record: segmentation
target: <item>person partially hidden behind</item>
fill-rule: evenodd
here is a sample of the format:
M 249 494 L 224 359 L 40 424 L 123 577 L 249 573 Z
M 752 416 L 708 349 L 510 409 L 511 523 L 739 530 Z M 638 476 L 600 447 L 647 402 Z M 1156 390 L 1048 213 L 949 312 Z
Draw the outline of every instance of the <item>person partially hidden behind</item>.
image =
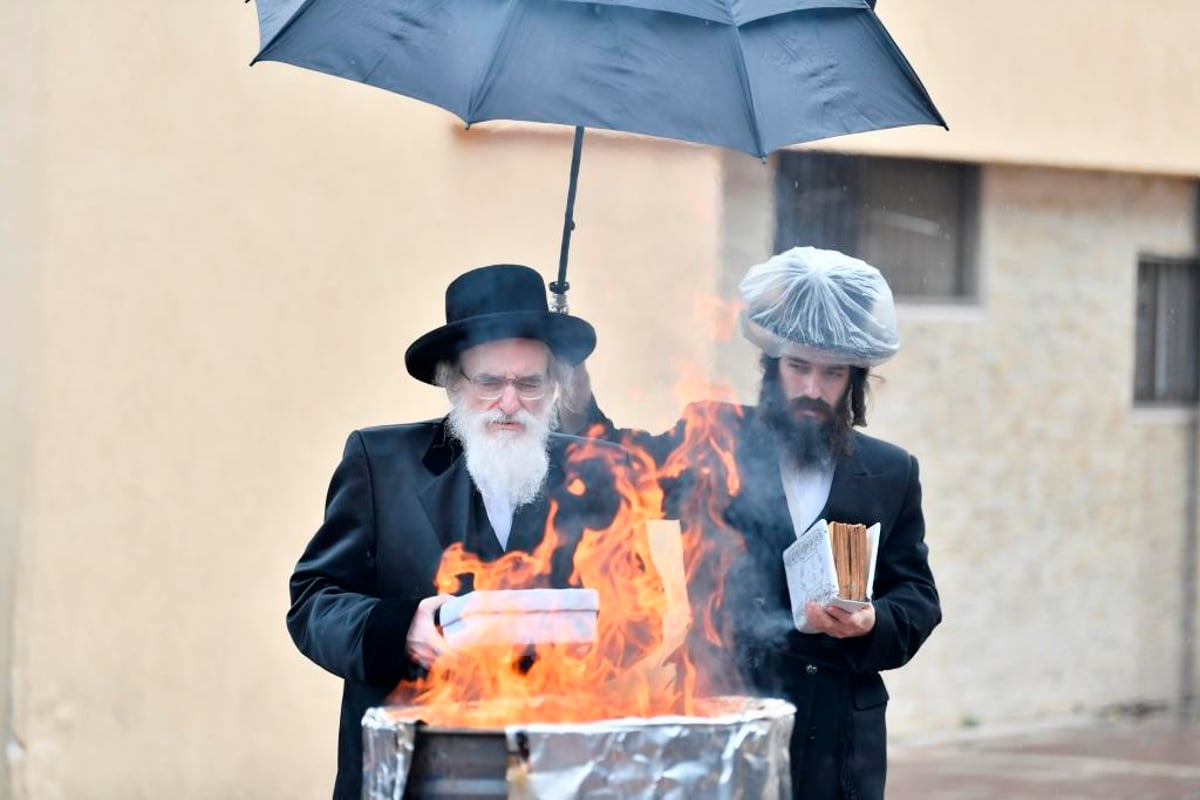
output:
M 724 577 L 722 608 L 733 634 L 733 655 L 744 687 L 762 695 L 785 697 L 797 707 L 790 754 L 794 797 L 815 800 L 883 798 L 886 774 L 886 690 L 878 672 L 905 666 L 941 619 L 940 602 L 928 561 L 917 460 L 902 449 L 854 430 L 866 424 L 865 403 L 869 370 L 890 358 L 899 348 L 892 294 L 880 272 L 861 261 L 830 250 L 794 248 L 751 268 L 741 283 L 744 335 L 761 350 L 762 379 L 757 407 L 709 403 L 694 405 L 674 429 L 658 436 L 631 429 L 618 430 L 592 400 L 589 433 L 645 449 L 661 465 L 684 441 L 684 419 L 711 418 L 732 438 L 741 488 L 721 514 L 721 527 L 738 532 L 745 543 L 744 554 Z M 795 628 L 782 553 L 817 520 L 881 526 L 871 605 L 852 613 L 832 605 L 804 604 L 804 614 L 816 633 L 801 633 Z M 712 521 L 692 512 L 710 505 L 694 501 L 704 476 L 685 473 L 681 479 L 663 480 L 668 514 L 711 537 L 717 536 Z M 693 607 L 710 601 L 711 587 L 688 586 Z M 582 366 L 574 379 L 585 395 L 589 381 Z M 688 646 L 703 649 L 702 637 L 691 636 Z
M 417 679 L 448 646 L 435 623 L 435 613 L 451 596 L 435 594 L 434 581 L 444 550 L 456 542 L 488 563 L 514 550 L 533 551 L 542 540 L 552 502 L 558 509 L 554 524 L 563 541 L 553 554 L 551 573 L 528 587 L 569 588 L 574 550 L 584 527 L 602 531 L 617 509 L 607 459 L 568 460 L 566 450 L 576 438 L 554 433 L 557 396 L 571 370 L 591 353 L 596 341 L 593 327 L 579 318 L 549 311 L 540 274 L 524 266 L 494 265 L 469 271 L 453 281 L 446 291 L 446 324 L 417 339 L 405 354 L 406 368 L 416 380 L 444 387 L 452 406 L 445 419 L 361 429 L 351 433 L 327 493 L 325 518 L 295 567 L 290 583 L 289 631 L 300 652 L 344 681 L 334 798 L 358 800 L 363 778 L 361 718 L 369 707 L 382 704 L 400 681 Z M 654 570 L 644 541 L 629 548 L 641 570 Z M 581 495 L 567 491 L 568 478 L 582 475 L 589 490 Z

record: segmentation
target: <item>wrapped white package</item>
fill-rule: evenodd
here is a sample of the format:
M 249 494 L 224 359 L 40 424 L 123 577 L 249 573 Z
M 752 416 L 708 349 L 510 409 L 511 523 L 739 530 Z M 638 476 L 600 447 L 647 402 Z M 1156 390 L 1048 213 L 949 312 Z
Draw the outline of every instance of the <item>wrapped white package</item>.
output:
M 480 590 L 454 598 L 441 607 L 439 617 L 443 635 L 455 647 L 482 645 L 517 645 L 559 643 L 590 643 L 596 640 L 599 593 L 593 589 Z

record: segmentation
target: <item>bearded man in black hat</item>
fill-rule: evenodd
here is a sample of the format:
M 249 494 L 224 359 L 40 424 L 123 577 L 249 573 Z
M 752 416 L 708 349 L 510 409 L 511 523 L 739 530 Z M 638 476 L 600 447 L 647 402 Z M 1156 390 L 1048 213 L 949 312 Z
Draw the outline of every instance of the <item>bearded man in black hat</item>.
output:
M 712 539 L 735 534 L 739 556 L 727 574 L 714 576 L 718 586 L 697 584 L 694 570 L 688 596 L 698 616 L 720 588 L 721 600 L 716 626 L 733 638 L 715 648 L 700 635 L 688 637 L 692 656 L 713 667 L 713 659 L 732 657 L 741 688 L 790 700 L 797 708 L 790 752 L 794 796 L 806 800 L 883 800 L 886 771 L 886 690 L 878 672 L 906 665 L 941 619 L 939 598 L 928 562 L 917 460 L 900 448 L 854 430 L 865 424 L 868 372 L 894 355 L 899 345 L 892 294 L 878 269 L 838 252 L 806 247 L 789 250 L 751 268 L 741 283 L 744 335 L 760 349 L 763 375 L 757 407 L 704 402 L 694 405 L 674 429 L 658 436 L 614 426 L 592 401 L 590 434 L 627 442 L 650 453 L 659 464 L 705 458 L 686 431 L 687 419 L 715 420 L 716 437 L 732 442 L 740 489 L 727 499 L 718 519 L 707 518 L 713 497 L 695 498 L 719 485 L 694 468 L 664 481 L 666 513 Z M 879 527 L 872 602 L 857 611 L 790 595 L 783 552 L 818 520 Z M 588 384 L 581 369 L 574 380 L 582 388 Z
M 495 265 L 470 271 L 452 282 L 446 292 L 446 324 L 416 340 L 405 353 L 406 368 L 415 379 L 444 388 L 453 407 L 444 419 L 353 431 L 328 490 L 325 518 L 293 572 L 288 628 L 299 650 L 344 681 L 335 798 L 360 798 L 363 768 L 361 720 L 367 708 L 382 704 L 399 682 L 418 678 L 449 645 L 435 622 L 438 609 L 452 597 L 435 593 L 434 580 L 444 550 L 457 542 L 487 563 L 515 550 L 532 552 L 542 540 L 552 502 L 557 509 L 554 527 L 564 543 L 553 554 L 550 574 L 518 588 L 569 588 L 574 548 L 584 528 L 602 531 L 618 507 L 606 459 L 567 459 L 567 445 L 581 440 L 555 433 L 556 397 L 571 369 L 590 354 L 596 343 L 593 327 L 580 318 L 549 312 L 541 276 L 527 266 Z M 631 532 L 629 555 L 642 571 L 653 570 L 643 532 Z M 587 492 L 566 491 L 569 479 L 582 478 Z M 461 592 L 472 589 L 468 575 Z

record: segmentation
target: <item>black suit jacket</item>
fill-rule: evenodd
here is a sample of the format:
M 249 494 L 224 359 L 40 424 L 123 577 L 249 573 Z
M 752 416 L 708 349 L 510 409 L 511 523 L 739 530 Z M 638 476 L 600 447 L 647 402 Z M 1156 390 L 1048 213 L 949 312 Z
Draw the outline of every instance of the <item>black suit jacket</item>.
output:
M 443 420 L 363 429 L 351 433 L 329 487 L 324 520 L 296 566 L 290 582 L 291 604 L 286 623 L 297 647 L 313 661 L 344 680 L 339 737 L 338 773 L 333 797 L 358 800 L 362 776 L 361 718 L 368 707 L 382 704 L 400 681 L 420 677 L 422 669 L 405 654 L 405 636 L 420 600 L 435 594 L 434 579 L 444 550 L 457 541 L 488 562 L 504 555 L 468 471 L 460 447 Z M 565 491 L 567 449 L 580 438 L 550 434 L 550 467 L 543 496 L 515 513 L 507 549 L 532 551 L 542 539 L 551 499 L 558 504 L 557 528 L 565 543 L 554 553 L 551 574 L 522 588 L 569 587 L 574 550 L 583 528 L 603 529 L 617 508 L 608 459 L 571 460 L 570 475 L 583 477 L 590 490 L 581 496 Z

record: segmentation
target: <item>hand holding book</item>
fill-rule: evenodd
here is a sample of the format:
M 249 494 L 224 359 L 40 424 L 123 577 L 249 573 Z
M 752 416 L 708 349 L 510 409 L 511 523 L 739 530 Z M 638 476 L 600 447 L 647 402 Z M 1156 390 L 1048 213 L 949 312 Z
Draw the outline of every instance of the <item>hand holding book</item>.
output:
M 817 632 L 806 616 L 805 603 L 811 601 L 823 606 L 832 606 L 851 612 L 867 607 L 872 596 L 874 570 L 878 546 L 879 524 L 864 526 L 818 520 L 783 553 L 794 623 L 798 631 L 805 633 Z

